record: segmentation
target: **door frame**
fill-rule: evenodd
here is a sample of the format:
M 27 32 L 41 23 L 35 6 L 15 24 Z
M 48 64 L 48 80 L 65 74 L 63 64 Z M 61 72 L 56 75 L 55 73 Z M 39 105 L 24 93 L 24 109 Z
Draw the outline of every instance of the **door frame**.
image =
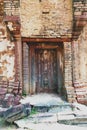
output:
M 42 42 L 43 40 L 40 42 L 36 42 L 38 41 L 32 42 L 26 42 L 27 46 L 28 44 L 29 55 L 28 53 L 29 59 L 28 63 L 29 69 L 26 73 L 28 74 L 25 74 L 29 76 L 28 77 L 26 81 L 24 83 L 24 75 L 23 78 L 23 86 L 25 87 L 23 87 L 25 90 L 27 94 L 35 94 L 36 93 L 35 78 L 35 73 L 31 79 L 31 76 L 33 72 L 31 72 L 31 68 L 32 66 L 30 64 L 32 58 L 31 57 L 30 51 L 31 52 L 32 50 L 33 52 L 37 44 L 37 49 L 38 48 L 43 48 L 40 46 L 38 46 L 38 43 L 40 45 L 44 43 Z M 58 47 L 60 51 L 64 52 L 62 51 L 64 51 L 63 44 L 63 42 L 54 42 L 56 41 L 52 42 L 51 43 L 50 38 L 48 42 L 48 38 L 46 42 L 45 43 L 47 44 L 44 44 L 49 46 L 45 46 L 45 48 L 49 48 L 50 45 L 50 48 L 57 48 Z M 35 53 L 32 54 L 33 58 L 35 57 L 34 54 Z M 61 93 L 59 89 L 58 93 Z M 54 44 L 52 46 L 49 44 Z M 64 77 L 63 74 L 62 77 Z M 31 45 L 31 49 L 30 47 Z M 33 71 L 35 71 L 34 69 Z M 33 77 L 33 81 L 32 79 Z

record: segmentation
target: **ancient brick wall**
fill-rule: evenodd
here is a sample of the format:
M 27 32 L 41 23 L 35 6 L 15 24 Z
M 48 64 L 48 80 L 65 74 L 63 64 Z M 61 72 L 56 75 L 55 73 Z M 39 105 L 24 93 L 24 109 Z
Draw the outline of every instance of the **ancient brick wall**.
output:
M 81 33 L 81 32 L 83 28 L 87 22 L 87 0 L 74 0 L 73 3 L 73 39 L 77 39 Z
M 0 0 L 0 102 L 7 92 L 8 93 L 12 93 L 17 94 L 21 93 L 21 88 L 19 88 L 21 84 L 20 79 L 20 73 L 22 72 L 19 72 L 21 67 L 20 66 L 20 54 L 19 49 L 21 44 L 19 45 L 18 45 L 20 42 L 20 37 L 19 32 L 20 34 L 19 27 L 20 27 L 18 19 L 19 12 L 19 8 L 18 8 L 17 4 L 19 1 L 20 0 L 15 0 L 12 2 L 8 0 Z
M 1 22 L 0 27 L 0 97 L 4 97 L 4 95 L 8 92 L 12 92 L 14 87 L 13 82 L 14 84 L 15 76 L 15 67 L 14 69 L 15 61 L 14 63 L 15 59 L 15 46 L 13 41 L 12 43 L 7 35 L 6 27 L 4 23 L 3 25 Z M 0 99 L 1 101 L 2 99 L 2 98 Z
M 54 37 L 52 38 L 61 37 L 71 37 L 72 29 L 72 4 L 71 0 L 65 0 L 67 1 L 61 0 L 54 0 L 56 1 L 50 0 L 35 0 L 35 1 L 30 0 L 24 1 L 26 0 L 22 0 L 20 4 L 21 20 L 21 31 L 22 37 L 36 37 L 49 38 Z

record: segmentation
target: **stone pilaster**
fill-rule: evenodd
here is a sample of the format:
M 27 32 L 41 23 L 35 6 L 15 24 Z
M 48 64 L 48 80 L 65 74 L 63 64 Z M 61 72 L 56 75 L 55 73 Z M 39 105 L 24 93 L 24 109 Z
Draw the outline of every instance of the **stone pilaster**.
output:
M 64 80 L 65 90 L 67 95 L 67 99 L 70 103 L 71 102 L 75 101 L 75 94 L 73 85 L 72 80 L 72 53 L 71 42 L 64 42 Z
M 72 61 L 73 59 L 73 65 L 72 63 L 73 67 L 73 84 L 76 84 L 79 80 L 79 67 L 80 63 L 79 65 L 80 60 L 79 53 L 79 46 L 78 48 L 79 44 L 78 46 L 78 41 L 73 41 L 72 44 L 73 57 Z
M 83 104 L 87 104 L 87 46 L 86 42 L 87 44 L 87 38 L 86 40 L 87 34 L 87 25 L 83 28 L 83 32 L 82 30 L 81 34 L 78 39 L 73 41 L 72 43 L 73 55 L 73 85 L 75 90 L 76 96 L 76 98 L 78 102 Z
M 23 90 L 23 94 L 28 94 L 29 92 L 29 48 L 27 44 L 26 43 L 25 41 L 23 44 L 23 86 L 24 86 Z

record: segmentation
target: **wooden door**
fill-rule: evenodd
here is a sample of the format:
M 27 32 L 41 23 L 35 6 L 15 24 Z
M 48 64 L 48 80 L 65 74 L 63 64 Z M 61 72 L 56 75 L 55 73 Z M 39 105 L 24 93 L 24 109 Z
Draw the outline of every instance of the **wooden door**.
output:
M 37 49 L 35 50 L 36 64 L 36 84 L 37 92 L 52 92 L 57 91 L 58 82 L 57 79 L 57 50 L 55 49 L 50 48 L 52 49 Z

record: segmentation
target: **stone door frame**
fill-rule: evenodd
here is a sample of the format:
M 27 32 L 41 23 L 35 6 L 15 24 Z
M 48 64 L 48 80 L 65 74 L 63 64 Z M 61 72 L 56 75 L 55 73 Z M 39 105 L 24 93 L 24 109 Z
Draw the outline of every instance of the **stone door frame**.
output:
M 25 44 L 28 42 L 33 43 L 37 42 L 36 43 L 40 42 L 38 43 L 45 42 L 49 42 L 47 43 L 52 42 L 56 43 L 59 42 L 63 42 L 64 46 L 64 89 L 65 87 L 64 94 L 66 99 L 70 102 L 75 99 L 75 94 L 73 84 L 73 82 L 72 71 L 73 73 L 72 68 L 73 70 L 72 65 L 72 48 L 71 39 L 69 38 L 22 38 L 22 47 L 24 43 Z M 28 80 L 29 76 L 26 80 L 26 85 L 23 80 L 23 87 L 26 88 L 30 88 L 27 86 L 29 86 L 28 82 L 29 78 Z M 32 94 L 32 90 L 28 89 L 25 90 L 28 95 L 29 93 L 30 90 Z M 27 45 L 26 48 L 27 50 Z M 23 61 L 23 58 L 22 59 Z

